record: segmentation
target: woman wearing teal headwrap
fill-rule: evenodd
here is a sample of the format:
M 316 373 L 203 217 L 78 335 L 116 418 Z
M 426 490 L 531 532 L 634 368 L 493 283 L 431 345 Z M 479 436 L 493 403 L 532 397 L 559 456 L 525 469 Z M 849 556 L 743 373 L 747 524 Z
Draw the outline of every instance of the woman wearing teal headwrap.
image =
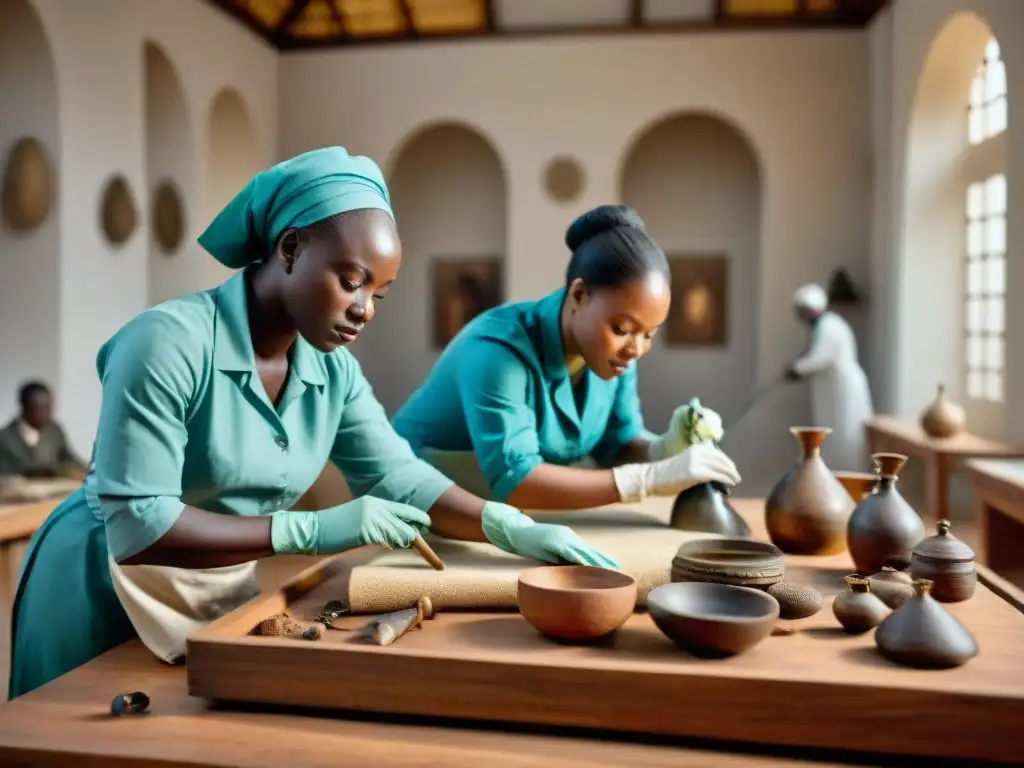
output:
M 186 634 L 256 595 L 255 560 L 278 553 L 330 554 L 369 544 L 407 548 L 426 529 L 455 539 L 488 541 L 509 552 L 543 561 L 615 565 L 562 526 L 538 524 L 511 506 L 482 501 L 421 461 L 392 429 L 353 357 L 342 347 L 357 336 L 397 275 L 402 255 L 384 179 L 374 162 L 334 147 L 306 153 L 258 174 L 211 224 L 198 240 L 217 260 L 240 271 L 219 287 L 169 300 L 130 320 L 101 349 L 96 362 L 104 394 L 89 473 L 81 488 L 54 510 L 30 542 L 13 605 L 10 698 L 29 691 L 136 635 L 162 660 L 174 663 L 184 656 Z M 289 511 L 329 459 L 340 468 L 356 500 L 319 512 Z

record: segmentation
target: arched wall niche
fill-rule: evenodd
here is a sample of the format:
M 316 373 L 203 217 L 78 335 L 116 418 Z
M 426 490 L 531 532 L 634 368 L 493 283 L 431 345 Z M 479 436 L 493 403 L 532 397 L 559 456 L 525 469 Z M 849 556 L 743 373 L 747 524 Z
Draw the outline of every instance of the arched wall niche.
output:
M 5 163 L 11 148 L 20 138 L 31 137 L 42 143 L 50 169 L 52 201 L 48 216 L 37 228 L 24 232 L 14 232 L 0 222 L 0 396 L 0 427 L 17 412 L 16 389 L 27 379 L 42 379 L 57 392 L 60 387 L 60 243 L 59 208 L 61 176 L 57 73 L 49 40 L 39 17 L 29 0 L 4 0 L 0 5 L 0 104 L 7 105 L 0 120 L 0 163 Z
M 148 303 L 152 305 L 194 289 L 192 264 L 188 258 L 191 225 L 195 212 L 192 134 L 186 98 L 179 72 L 164 49 L 150 39 L 143 42 L 145 97 L 146 183 L 144 202 L 149 232 L 148 253 Z M 173 250 L 167 253 L 158 241 L 154 198 L 160 185 L 170 181 L 180 194 L 184 226 L 181 241 Z
M 242 95 L 235 88 L 225 87 L 216 94 L 211 104 L 208 121 L 208 135 L 205 165 L 206 179 L 202 221 L 194 231 L 199 234 L 224 206 L 247 184 L 254 175 L 265 168 L 265 155 L 247 104 Z M 229 271 L 209 257 L 204 268 L 204 280 L 209 286 L 216 285 L 228 275 Z
M 899 400 L 907 411 L 920 411 L 934 395 L 937 383 L 944 383 L 950 396 L 968 405 L 965 384 L 965 306 L 966 192 L 979 161 L 1006 169 L 1003 136 L 974 148 L 968 140 L 968 103 L 971 85 L 993 33 L 985 19 L 972 12 L 959 12 L 950 17 L 933 40 L 919 74 L 907 129 L 899 256 L 897 353 Z M 1002 433 L 1002 408 L 982 407 L 969 414 L 972 431 L 997 437 Z
M 648 231 L 664 248 L 673 269 L 673 308 L 668 322 L 660 329 L 647 356 L 640 363 L 639 387 L 646 421 L 653 430 L 664 430 L 674 408 L 695 396 L 728 419 L 742 409 L 758 376 L 763 175 L 759 154 L 746 131 L 724 116 L 706 111 L 686 111 L 664 116 L 640 131 L 624 154 L 620 169 L 621 200 L 642 215 Z M 709 323 L 723 331 L 701 338 L 700 329 L 686 325 L 687 292 L 701 285 L 710 291 Z M 744 470 L 744 477 L 757 474 L 760 459 L 758 447 L 743 439 L 746 424 L 742 423 L 726 439 L 730 454 Z M 713 319 L 717 313 L 724 322 L 718 327 Z
M 484 134 L 466 123 L 445 121 L 419 127 L 399 144 L 388 160 L 388 182 L 403 249 L 403 261 L 399 278 L 378 306 L 376 315 L 352 350 L 359 359 L 375 393 L 389 414 L 393 414 L 426 376 L 440 351 L 440 343 L 477 309 L 503 299 L 504 267 L 507 232 L 507 180 L 499 152 Z M 485 301 L 471 311 L 458 288 L 468 275 L 475 287 L 484 288 Z

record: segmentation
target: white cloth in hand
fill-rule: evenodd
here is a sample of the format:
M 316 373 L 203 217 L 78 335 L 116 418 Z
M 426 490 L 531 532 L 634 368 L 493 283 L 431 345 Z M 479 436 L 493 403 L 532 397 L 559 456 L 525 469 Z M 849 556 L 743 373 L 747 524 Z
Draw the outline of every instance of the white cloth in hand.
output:
M 738 484 L 741 479 L 734 462 L 720 449 L 709 443 L 699 443 L 688 448 L 681 453 L 659 461 L 644 463 L 622 465 L 613 469 L 613 475 L 622 502 L 630 503 L 639 501 L 649 495 L 673 495 L 695 485 L 710 482 L 717 482 L 730 486 Z
M 692 445 L 704 442 L 720 442 L 725 434 L 720 415 L 712 409 L 700 405 L 699 400 L 693 399 L 688 404 L 677 407 L 671 417 L 669 426 L 665 433 L 651 440 L 649 450 L 651 460 L 656 461 L 680 454 Z

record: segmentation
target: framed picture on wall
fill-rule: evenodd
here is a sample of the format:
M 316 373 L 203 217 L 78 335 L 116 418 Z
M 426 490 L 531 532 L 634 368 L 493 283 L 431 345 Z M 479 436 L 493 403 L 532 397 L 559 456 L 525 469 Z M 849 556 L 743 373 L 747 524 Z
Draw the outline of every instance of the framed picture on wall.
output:
M 438 257 L 432 261 L 434 332 L 434 346 L 438 349 L 444 348 L 463 326 L 482 312 L 501 303 L 503 294 L 503 260 L 499 257 L 478 257 L 460 258 Z
M 665 330 L 667 342 L 670 346 L 726 346 L 728 339 L 728 310 L 729 258 L 723 254 L 678 254 L 668 256 L 671 270 L 671 306 Z

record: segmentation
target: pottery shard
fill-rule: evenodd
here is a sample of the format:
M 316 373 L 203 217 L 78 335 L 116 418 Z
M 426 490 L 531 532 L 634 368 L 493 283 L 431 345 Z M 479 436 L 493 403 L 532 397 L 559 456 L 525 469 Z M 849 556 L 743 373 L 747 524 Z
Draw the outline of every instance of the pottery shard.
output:
M 783 581 L 767 587 L 766 592 L 777 600 L 780 606 L 780 619 L 795 620 L 809 617 L 820 611 L 823 605 L 823 596 L 814 589 Z

